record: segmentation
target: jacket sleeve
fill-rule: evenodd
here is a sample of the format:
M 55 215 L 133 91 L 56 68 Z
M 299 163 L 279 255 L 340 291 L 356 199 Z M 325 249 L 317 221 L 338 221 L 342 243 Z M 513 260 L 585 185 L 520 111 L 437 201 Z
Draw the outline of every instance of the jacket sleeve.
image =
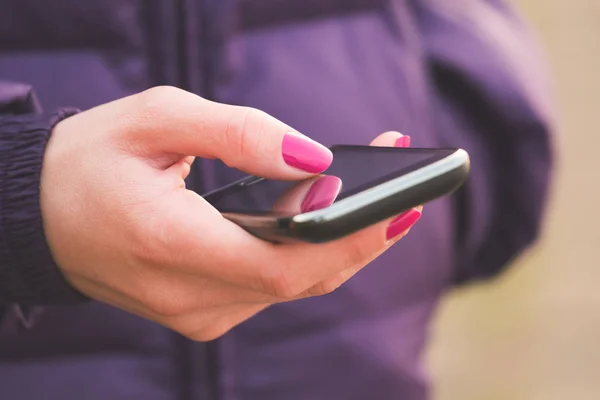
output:
M 454 282 L 458 284 L 494 276 L 502 271 L 538 238 L 546 207 L 553 170 L 554 158 L 553 133 L 553 106 L 542 55 L 534 39 L 517 14 L 502 0 L 477 0 L 468 8 L 449 10 L 443 7 L 424 8 L 420 15 L 427 46 L 436 112 L 436 129 L 446 146 L 466 148 L 471 157 L 471 172 L 468 181 L 454 197 L 456 221 L 455 270 Z
M 69 304 L 80 302 L 85 298 L 71 288 L 62 275 L 54 262 L 45 238 L 39 202 L 40 192 L 40 177 L 45 147 L 54 126 L 60 121 L 76 113 L 75 109 L 62 109 L 47 113 L 43 113 L 31 88 L 27 85 L 0 81 L 0 304 L 15 303 L 23 306 L 36 305 Z

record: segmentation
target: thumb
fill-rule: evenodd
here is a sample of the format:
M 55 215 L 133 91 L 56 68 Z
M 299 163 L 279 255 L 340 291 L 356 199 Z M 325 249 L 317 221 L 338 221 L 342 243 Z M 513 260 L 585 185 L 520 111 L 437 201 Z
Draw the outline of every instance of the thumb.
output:
M 332 162 L 332 154 L 330 150 L 305 136 L 298 133 L 282 122 L 261 111 L 251 108 L 228 105 L 212 102 L 188 92 L 168 87 L 159 87 L 139 94 L 133 102 L 143 116 L 136 120 L 141 123 L 143 136 L 139 141 L 148 143 L 146 149 L 157 156 L 171 154 L 219 159 L 229 166 L 254 175 L 275 179 L 300 179 L 326 170 Z

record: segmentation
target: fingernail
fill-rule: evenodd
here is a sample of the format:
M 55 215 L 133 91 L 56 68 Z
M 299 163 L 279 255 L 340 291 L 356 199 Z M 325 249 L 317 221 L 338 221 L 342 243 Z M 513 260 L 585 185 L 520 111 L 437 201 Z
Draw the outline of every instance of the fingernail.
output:
M 410 147 L 411 141 L 411 137 L 409 136 L 402 136 L 398 138 L 395 143 L 395 147 L 402 148 L 406 148 Z
M 342 182 L 340 178 L 333 176 L 322 176 L 317 181 L 312 184 L 301 205 L 301 213 L 309 212 L 329 207 L 336 199 L 342 186 Z
M 296 134 L 289 133 L 284 136 L 282 147 L 282 153 L 284 161 L 290 166 L 310 173 L 319 173 L 325 171 L 331 164 L 333 156 L 330 150 L 316 142 Z
M 391 240 L 395 238 L 413 226 L 420 218 L 422 214 L 418 209 L 412 209 L 408 211 L 403 213 L 393 220 L 388 227 L 387 232 L 387 241 Z

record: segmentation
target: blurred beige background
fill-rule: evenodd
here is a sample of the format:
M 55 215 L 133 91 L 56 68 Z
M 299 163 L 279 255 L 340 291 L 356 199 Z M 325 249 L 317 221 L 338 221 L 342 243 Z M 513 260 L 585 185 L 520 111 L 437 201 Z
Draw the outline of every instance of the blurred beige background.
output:
M 429 361 L 437 385 L 435 400 L 573 400 L 600 399 L 600 132 L 600 0 L 513 0 L 530 22 L 544 46 L 553 73 L 559 109 L 559 128 L 561 152 L 560 169 L 545 235 L 541 243 L 500 279 L 490 284 L 468 288 L 452 294 L 440 310 L 432 338 Z

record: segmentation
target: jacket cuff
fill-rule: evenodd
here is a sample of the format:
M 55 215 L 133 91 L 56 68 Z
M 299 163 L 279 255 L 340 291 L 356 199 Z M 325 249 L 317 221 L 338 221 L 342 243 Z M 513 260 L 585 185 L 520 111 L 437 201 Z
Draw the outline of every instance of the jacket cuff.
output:
M 87 299 L 67 283 L 54 261 L 45 237 L 40 207 L 40 181 L 44 151 L 53 128 L 58 122 L 77 113 L 75 109 L 63 109 L 50 114 L 35 115 L 31 114 L 0 117 L 0 303 L 14 302 L 23 305 L 52 305 L 81 303 Z

